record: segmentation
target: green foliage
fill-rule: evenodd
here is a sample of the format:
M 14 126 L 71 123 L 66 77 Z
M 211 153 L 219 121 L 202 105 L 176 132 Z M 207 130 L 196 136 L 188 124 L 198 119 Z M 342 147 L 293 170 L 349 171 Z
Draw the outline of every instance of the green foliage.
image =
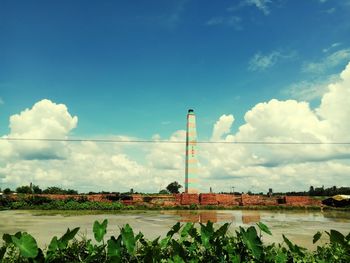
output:
M 16 190 L 17 193 L 31 194 L 32 193 L 32 189 L 28 186 L 19 186 L 21 187 L 17 187 Z
M 0 204 L 11 209 L 27 209 L 50 210 L 112 210 L 131 209 L 135 208 L 131 206 L 129 207 L 124 206 L 121 202 L 93 202 L 87 201 L 83 198 L 79 198 L 78 200 L 71 199 L 61 200 L 53 200 L 46 197 L 40 196 L 30 196 L 28 197 L 24 197 L 15 201 L 10 201 L 4 198 L 0 200 Z
M 108 221 L 106 218 L 101 224 L 97 221 L 94 222 L 93 229 L 95 239 L 97 242 L 101 242 L 102 241 L 104 236 L 106 233 L 106 232 Z
M 21 255 L 22 256 L 26 258 L 35 258 L 38 254 L 39 251 L 38 248 L 36 241 L 31 235 L 25 232 L 20 236 L 20 238 L 15 237 L 17 236 L 12 236 L 12 241 L 15 246 L 18 247 Z
M 103 242 L 109 221 L 105 220 L 101 223 L 94 221 L 93 230 L 97 244 L 84 238 L 78 242 L 75 238 L 79 228 L 68 230 L 61 238 L 53 237 L 46 251 L 42 251 L 37 245 L 35 240 L 30 234 L 18 232 L 14 235 L 3 234 L 4 245 L 0 249 L 0 262 L 45 262 L 49 263 L 68 262 L 186 262 L 272 262 L 276 263 L 299 262 L 316 262 L 321 263 L 350 262 L 350 233 L 346 236 L 335 230 L 326 231 L 330 241 L 322 246 L 318 246 L 316 251 L 309 251 L 293 243 L 283 235 L 284 244 L 263 244 L 261 233 L 272 234 L 268 227 L 262 223 L 258 223 L 259 236 L 256 228 L 252 226 L 246 229 L 241 227 L 237 230 L 235 235 L 228 234 L 229 223 L 224 224 L 216 229 L 211 221 L 198 227 L 192 223 L 187 223 L 182 226 L 178 223 L 173 226 L 164 238 L 159 237 L 153 240 L 146 240 L 142 233 L 135 236 L 132 228 L 128 224 L 121 228 L 119 236 L 113 236 L 105 243 Z M 312 241 L 317 242 L 323 234 L 317 232 Z
M 131 254 L 133 254 L 135 247 L 135 239 L 134 234 L 132 228 L 127 223 L 125 227 L 121 229 L 121 234 L 123 243 L 127 249 L 127 251 Z
M 179 193 L 179 189 L 183 187 L 176 181 L 175 181 L 171 183 L 166 187 L 166 190 L 170 191 L 169 192 L 174 194 L 175 193 Z
M 10 188 L 5 188 L 3 191 L 3 193 L 7 195 L 7 194 L 11 194 L 12 192 Z
M 78 192 L 77 190 L 69 189 L 66 190 L 56 186 L 52 186 L 54 187 L 49 187 L 42 191 L 43 194 L 59 194 L 66 195 L 64 194 L 74 195 L 78 194 Z

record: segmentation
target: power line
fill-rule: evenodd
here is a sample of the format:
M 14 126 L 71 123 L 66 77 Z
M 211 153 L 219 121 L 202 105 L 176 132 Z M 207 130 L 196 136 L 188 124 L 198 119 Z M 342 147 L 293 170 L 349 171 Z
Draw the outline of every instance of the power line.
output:
M 0 139 L 0 140 L 5 141 L 34 141 L 57 142 L 84 142 L 107 143 L 134 143 L 132 144 L 141 143 L 150 143 L 159 144 L 163 143 L 170 144 L 184 144 L 187 142 L 183 141 L 159 140 L 132 140 L 110 139 L 71 139 L 49 138 L 20 138 L 4 137 Z M 235 141 L 231 142 L 227 141 L 197 141 L 196 144 L 234 144 L 257 145 L 350 145 L 350 142 L 318 142 L 306 141 L 302 142 L 272 141 Z

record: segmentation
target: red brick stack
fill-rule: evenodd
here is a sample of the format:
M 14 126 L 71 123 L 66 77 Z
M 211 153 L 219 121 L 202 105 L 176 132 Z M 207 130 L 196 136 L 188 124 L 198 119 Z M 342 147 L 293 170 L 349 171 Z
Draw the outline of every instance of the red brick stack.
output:
M 130 195 L 132 196 L 132 201 L 135 203 L 141 203 L 143 202 L 143 198 L 141 194 L 134 194 Z
M 183 193 L 181 196 L 181 205 L 188 205 L 195 204 L 199 204 L 199 195 L 197 194 L 189 194 Z
M 245 206 L 263 205 L 265 205 L 264 201 L 261 196 L 257 195 L 254 195 L 242 194 L 242 205 Z
M 182 196 L 182 194 L 175 194 L 173 195 L 175 199 L 175 201 L 179 206 L 181 204 Z
M 203 194 L 204 193 L 200 194 L 199 198 L 201 206 L 202 205 L 217 205 L 218 203 L 216 198 L 216 194 L 209 193 Z
M 216 199 L 219 205 L 235 205 L 239 205 L 240 197 L 234 196 L 235 195 L 225 194 L 217 194 L 216 197 Z
M 269 206 L 273 206 L 278 205 L 278 201 L 276 197 L 264 197 L 266 196 L 262 197 L 264 205 Z

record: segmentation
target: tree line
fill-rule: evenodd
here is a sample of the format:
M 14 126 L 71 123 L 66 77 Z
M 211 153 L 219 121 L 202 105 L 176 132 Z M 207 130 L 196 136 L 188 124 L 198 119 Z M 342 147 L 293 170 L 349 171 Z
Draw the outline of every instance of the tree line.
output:
M 309 191 L 300 191 L 280 192 L 276 192 L 272 194 L 275 195 L 300 196 L 323 196 L 346 195 L 350 195 L 350 187 L 340 187 L 334 186 L 327 188 L 323 187 L 318 187 L 310 186 Z M 27 194 L 56 194 L 71 195 L 78 194 L 78 191 L 73 189 L 64 189 L 60 187 L 56 186 L 51 186 L 46 188 L 42 190 L 38 185 L 32 185 L 30 186 L 27 185 L 18 187 L 13 191 L 9 188 L 5 188 L 2 192 L 5 194 L 10 194 L 14 192 L 18 193 Z M 174 181 L 175 182 L 170 183 L 166 188 L 159 191 L 159 194 L 170 194 L 179 193 L 182 187 L 178 182 Z M 101 192 L 90 192 L 87 194 L 114 194 L 118 192 L 109 192 L 103 191 Z M 128 192 L 123 194 L 128 194 L 139 193 L 133 191 L 133 188 Z M 249 191 L 248 194 L 255 194 Z M 258 193 L 262 195 L 264 193 Z M 1 193 L 1 187 L 0 190 Z

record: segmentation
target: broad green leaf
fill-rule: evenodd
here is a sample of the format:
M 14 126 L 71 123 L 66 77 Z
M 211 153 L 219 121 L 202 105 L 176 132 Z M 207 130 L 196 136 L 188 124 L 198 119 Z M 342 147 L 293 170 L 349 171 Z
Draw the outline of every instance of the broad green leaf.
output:
M 186 238 L 189 234 L 190 229 L 193 227 L 193 223 L 186 223 L 182 230 L 180 236 L 181 234 L 181 238 L 182 240 Z
M 55 252 L 58 248 L 59 247 L 58 242 L 57 236 L 54 236 L 51 241 L 48 247 L 48 252 Z
M 169 236 L 168 236 L 164 238 L 160 241 L 160 247 L 163 249 L 167 247 L 169 240 L 170 242 L 171 237 Z
M 252 226 L 248 228 L 247 231 L 243 231 L 242 235 L 243 241 L 247 247 L 252 253 L 253 256 L 258 259 L 260 258 L 263 252 L 262 243 L 260 239 L 257 234 L 255 227 Z
M 109 262 L 113 262 L 117 263 L 121 262 L 121 236 L 118 237 L 118 239 L 114 239 L 116 238 L 112 236 L 110 240 L 107 241 L 107 254 L 109 258 L 110 256 L 111 261 Z
M 66 247 L 69 241 L 73 239 L 79 230 L 81 228 L 77 227 L 79 228 L 73 228 L 75 229 L 71 230 L 68 228 L 66 232 L 59 240 L 60 241 L 64 244 L 65 248 Z
M 295 251 L 295 247 L 294 245 L 286 236 L 282 234 L 283 239 L 284 241 L 287 245 L 290 251 L 294 252 Z
M 257 225 L 261 231 L 262 231 L 270 235 L 272 235 L 271 231 L 270 230 L 264 223 L 260 222 L 258 223 L 257 224 Z
M 204 247 L 208 248 L 210 244 L 210 240 L 213 235 L 214 231 L 213 227 L 213 223 L 210 221 L 208 221 L 207 225 L 201 224 L 201 240 Z
M 21 255 L 26 258 L 34 258 L 37 256 L 38 252 L 38 247 L 36 241 L 31 235 L 27 233 L 23 233 L 20 239 L 14 236 L 12 236 L 12 240 L 15 246 L 19 248 L 20 252 Z
M 179 222 L 177 222 L 171 229 L 167 234 L 167 236 L 173 237 L 172 236 L 176 233 L 178 233 L 179 229 L 180 231 L 181 226 Z
M 300 247 L 297 245 L 292 243 L 286 236 L 282 235 L 284 240 L 289 248 L 291 252 L 295 253 L 302 257 L 304 256 L 304 254 L 302 250 L 307 250 L 304 248 Z
M 130 254 L 133 254 L 135 246 L 135 239 L 133 231 L 129 224 L 127 224 L 121 229 L 121 233 L 123 242 L 127 249 Z
M 318 231 L 313 237 L 313 244 L 314 244 L 321 238 L 322 234 L 322 233 Z
M 339 232 L 335 230 L 330 230 L 330 242 L 333 243 L 337 243 L 341 245 L 344 245 L 345 243 L 345 239 L 344 235 Z
M 97 242 L 101 242 L 102 241 L 104 236 L 106 233 L 106 232 L 108 221 L 106 218 L 101 224 L 97 221 L 94 222 L 93 226 L 93 230 L 95 239 Z
M 217 237 L 221 237 L 225 236 L 227 232 L 230 225 L 229 223 L 226 223 L 220 227 L 214 234 L 215 239 Z

